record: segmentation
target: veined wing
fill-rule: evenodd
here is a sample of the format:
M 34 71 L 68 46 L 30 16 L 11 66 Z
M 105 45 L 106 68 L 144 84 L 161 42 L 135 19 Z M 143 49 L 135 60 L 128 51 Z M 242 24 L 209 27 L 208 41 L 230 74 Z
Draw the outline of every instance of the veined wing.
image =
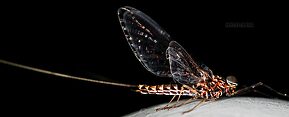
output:
M 158 76 L 165 77 L 171 77 L 170 73 L 170 69 L 168 60 L 166 58 L 166 50 L 171 40 L 169 34 L 165 31 L 153 20 L 148 16 L 142 12 L 134 8 L 127 6 L 118 9 L 118 17 L 125 36 L 132 50 L 137 58 L 147 70 L 154 74 Z
M 207 79 L 208 77 L 212 77 L 213 75 L 212 71 L 207 67 L 200 67 L 191 57 L 182 46 L 175 41 L 171 41 L 167 50 L 167 56 L 169 60 L 171 73 L 174 79 L 175 80 L 182 84 L 193 84 L 198 82 L 202 79 Z

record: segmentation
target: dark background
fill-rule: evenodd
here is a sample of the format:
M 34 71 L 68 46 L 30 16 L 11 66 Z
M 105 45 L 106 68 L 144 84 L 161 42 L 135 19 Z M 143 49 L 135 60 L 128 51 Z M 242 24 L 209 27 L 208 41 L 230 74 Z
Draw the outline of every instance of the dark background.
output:
M 215 74 L 222 76 L 233 75 L 239 79 L 240 88 L 261 81 L 282 92 L 289 92 L 287 82 L 287 71 L 288 59 L 287 55 L 288 45 L 285 34 L 287 26 L 287 22 L 283 7 L 275 4 L 244 2 L 212 3 L 176 2 L 128 1 L 119 2 L 115 1 L 87 2 L 43 2 L 19 3 L 19 2 L 3 4 L 5 7 L 2 16 L 2 35 L 0 45 L 1 59 L 67 74 L 101 80 L 131 84 L 158 84 L 173 83 L 172 78 L 160 78 L 146 71 L 132 53 L 121 30 L 117 17 L 117 9 L 122 6 L 132 6 L 142 11 L 151 17 L 157 22 L 196 59 L 204 63 L 213 70 Z M 167 103 L 172 97 L 168 96 L 144 95 L 133 92 L 128 88 L 98 84 L 52 76 L 12 67 L 0 64 L 1 78 L 3 103 L 4 109 L 13 112 L 9 114 L 39 115 L 35 113 L 59 115 L 89 114 L 95 116 L 106 114 L 110 116 L 119 116 L 139 110 L 143 108 L 162 103 Z M 254 27 L 225 27 L 227 22 L 244 23 L 251 23 Z M 260 88 L 260 90 L 273 97 L 278 97 L 268 90 Z M 263 95 L 248 94 L 245 96 L 261 96 Z

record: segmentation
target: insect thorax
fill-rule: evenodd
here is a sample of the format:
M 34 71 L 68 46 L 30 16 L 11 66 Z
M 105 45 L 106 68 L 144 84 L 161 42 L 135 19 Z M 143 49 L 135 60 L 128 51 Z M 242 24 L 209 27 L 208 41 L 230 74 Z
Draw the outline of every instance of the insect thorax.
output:
M 234 86 L 229 85 L 223 78 L 218 76 L 214 76 L 212 77 L 207 79 L 199 82 L 199 83 L 196 84 L 196 88 L 200 94 L 200 98 L 207 99 L 218 99 L 220 97 L 224 94 L 227 96 L 231 96 L 234 92 L 236 87 Z

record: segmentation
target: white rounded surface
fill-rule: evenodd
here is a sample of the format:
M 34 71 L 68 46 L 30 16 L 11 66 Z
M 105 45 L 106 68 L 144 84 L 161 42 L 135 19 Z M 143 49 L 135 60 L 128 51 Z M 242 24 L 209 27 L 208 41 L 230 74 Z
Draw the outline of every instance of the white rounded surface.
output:
M 163 104 L 145 109 L 126 115 L 126 117 L 180 117 L 178 116 L 187 117 L 289 117 L 289 102 L 287 101 L 276 99 L 257 98 L 245 97 L 233 97 L 231 98 L 221 99 L 214 101 L 209 101 L 205 102 L 198 107 L 189 113 L 181 114 L 185 111 L 192 109 L 200 100 L 194 101 L 190 103 L 173 109 L 167 110 L 156 111 L 155 109 L 158 108 L 165 106 L 167 104 Z

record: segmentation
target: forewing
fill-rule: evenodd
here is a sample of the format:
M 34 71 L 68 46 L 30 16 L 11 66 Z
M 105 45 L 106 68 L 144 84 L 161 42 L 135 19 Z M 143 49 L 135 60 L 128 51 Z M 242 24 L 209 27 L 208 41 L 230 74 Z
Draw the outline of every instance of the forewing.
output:
M 210 68 L 206 68 L 206 70 L 203 70 L 191 57 L 182 46 L 175 41 L 171 41 L 167 50 L 167 56 L 169 60 L 171 73 L 174 79 L 175 80 L 182 84 L 193 84 L 198 82 L 203 78 L 211 77 L 209 76 L 213 74 L 206 71 L 212 71 L 208 69 Z
M 137 58 L 147 70 L 154 74 L 158 76 L 165 77 L 171 77 L 170 72 L 170 68 L 168 60 L 166 58 L 166 50 L 171 40 L 169 34 L 165 31 L 153 20 L 148 16 L 140 11 L 134 8 L 127 6 L 119 8 L 118 13 L 118 17 L 123 30 L 125 36 L 132 50 Z

